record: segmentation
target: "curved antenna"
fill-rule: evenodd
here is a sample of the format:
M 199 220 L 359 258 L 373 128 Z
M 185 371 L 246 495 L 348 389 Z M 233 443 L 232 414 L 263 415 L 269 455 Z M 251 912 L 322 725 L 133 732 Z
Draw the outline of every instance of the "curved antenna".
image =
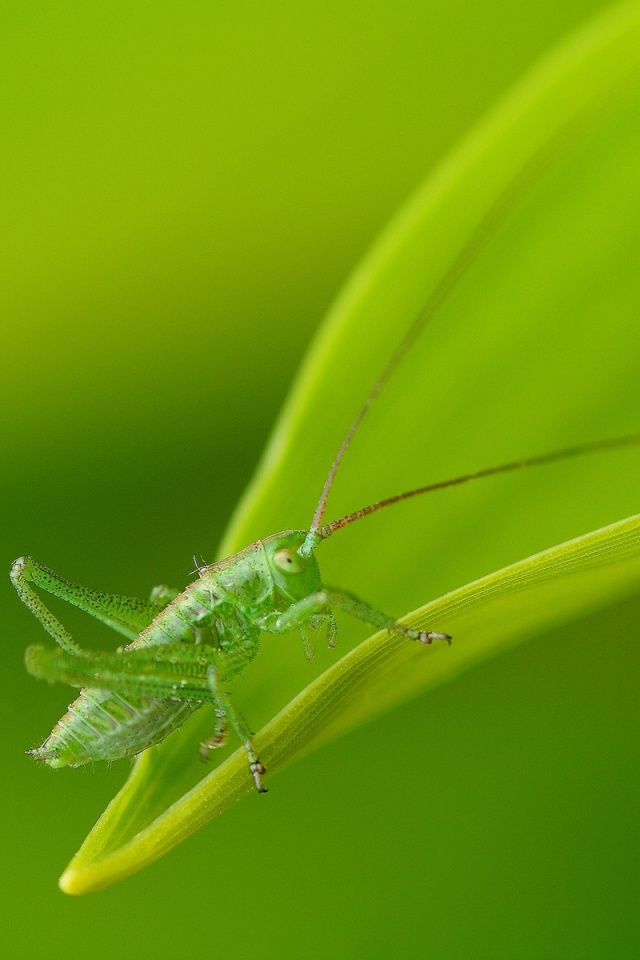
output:
M 579 116 L 573 123 L 567 124 L 541 146 L 502 191 L 481 218 L 472 234 L 451 263 L 418 313 L 401 342 L 367 396 L 345 436 L 328 473 L 310 526 L 308 536 L 299 551 L 304 555 L 310 553 L 323 537 L 320 533 L 329 493 L 343 458 L 368 411 L 387 383 L 390 378 L 442 303 L 473 262 L 482 248 L 499 227 L 519 197 L 562 147 L 566 147 L 570 141 L 570 133 L 576 134 L 581 126 Z
M 342 460 L 366 414 L 407 352 L 450 292 L 472 263 L 489 238 L 494 234 L 524 191 L 557 155 L 575 141 L 586 126 L 591 115 L 603 104 L 610 106 L 613 93 L 618 92 L 618 83 L 593 100 L 551 135 L 530 157 L 484 213 L 466 243 L 455 257 L 411 325 L 408 331 L 366 398 L 340 446 L 323 486 L 307 537 L 298 551 L 303 555 L 309 554 L 324 537 L 322 523 L 330 490 Z M 478 477 L 573 455 L 590 450 L 637 442 L 623 437 L 620 441 L 608 441 L 541 458 L 480 472 Z M 477 477 L 473 474 L 432 487 L 418 489 L 364 509 L 364 513 L 356 512 L 359 516 L 423 492 L 457 484 Z
M 310 535 L 314 538 L 318 536 L 324 514 L 329 493 L 341 462 L 354 436 L 372 404 L 383 389 L 389 379 L 422 330 L 428 319 L 435 310 L 435 305 L 425 317 L 419 316 L 414 323 L 369 393 L 343 440 L 325 481 L 310 527 Z
M 583 444 L 542 455 L 487 468 L 448 480 L 434 483 L 388 498 L 355 511 L 324 526 L 319 530 L 317 536 L 319 541 L 327 538 L 340 529 L 347 525 L 384 508 L 416 496 L 459 485 L 471 481 L 494 475 L 546 464 L 586 454 L 636 445 L 640 445 L 640 434 L 631 434 L 626 436 Z

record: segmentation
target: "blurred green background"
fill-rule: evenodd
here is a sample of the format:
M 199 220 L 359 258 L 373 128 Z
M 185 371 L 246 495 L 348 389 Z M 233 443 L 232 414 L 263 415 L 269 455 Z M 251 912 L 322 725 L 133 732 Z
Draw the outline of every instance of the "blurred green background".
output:
M 26 552 L 74 580 L 115 592 L 146 594 L 154 583 L 184 584 L 196 551 L 211 559 L 233 506 L 247 483 L 304 349 L 339 286 L 395 208 L 476 119 L 548 47 L 603 4 L 538 2 L 332 3 L 146 4 L 23 3 L 4 11 L 2 30 L 3 229 L 2 234 L 2 547 L 5 565 Z M 22 755 L 46 734 L 69 700 L 69 691 L 37 684 L 23 672 L 23 650 L 43 635 L 5 583 L 0 598 L 8 643 L 3 692 L 3 956 L 64 958 L 84 948 L 95 956 L 262 956 L 562 958 L 638 956 L 638 667 L 628 638 L 636 636 L 640 603 L 628 602 L 510 653 L 298 763 L 279 777 L 266 803 L 248 799 L 151 868 L 113 889 L 76 901 L 57 892 L 56 878 L 126 774 L 128 763 L 53 774 Z M 92 645 L 108 636 L 66 610 L 64 620 Z M 415 764 L 415 726 L 432 729 L 429 757 Z

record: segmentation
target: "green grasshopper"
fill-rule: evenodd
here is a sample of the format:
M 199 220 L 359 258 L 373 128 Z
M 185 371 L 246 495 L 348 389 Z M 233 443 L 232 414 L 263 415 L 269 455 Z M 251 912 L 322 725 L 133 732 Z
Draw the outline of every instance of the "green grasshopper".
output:
M 10 576 L 21 599 L 58 644 L 58 648 L 30 647 L 26 653 L 26 669 L 36 677 L 84 688 L 42 745 L 27 752 L 52 767 L 79 766 L 92 761 L 130 757 L 165 739 L 197 708 L 207 702 L 215 707 L 216 722 L 211 737 L 200 745 L 203 759 L 225 742 L 229 726 L 245 747 L 257 791 L 267 792 L 263 782 L 265 769 L 254 748 L 250 729 L 227 692 L 228 685 L 257 656 L 261 635 L 299 629 L 307 656 L 313 656 L 307 629 L 327 625 L 329 647 L 335 646 L 337 627 L 333 612 L 337 608 L 379 629 L 386 629 L 428 646 L 436 639 L 452 642 L 448 633 L 411 629 L 347 592 L 323 584 L 315 553 L 317 546 L 340 529 L 372 513 L 412 497 L 495 474 L 640 442 L 640 435 L 600 441 L 486 469 L 396 495 L 360 509 L 330 523 L 323 523 L 328 495 L 341 462 L 363 418 L 424 323 L 423 318 L 413 326 L 371 391 L 344 439 L 326 479 L 309 530 L 284 531 L 259 540 L 220 562 L 197 567 L 198 579 L 181 592 L 162 586 L 153 589 L 149 601 L 99 592 L 71 583 L 27 556 L 14 561 Z M 30 584 L 71 603 L 132 641 L 114 653 L 94 653 L 83 650 L 38 596 Z

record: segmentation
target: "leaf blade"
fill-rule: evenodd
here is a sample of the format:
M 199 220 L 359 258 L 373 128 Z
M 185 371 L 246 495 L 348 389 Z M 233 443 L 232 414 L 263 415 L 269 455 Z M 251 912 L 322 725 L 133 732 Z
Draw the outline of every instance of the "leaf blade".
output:
M 258 733 L 256 740 L 271 775 L 298 757 L 344 733 L 399 702 L 448 679 L 486 657 L 539 630 L 636 590 L 640 568 L 640 515 L 556 547 L 483 578 L 429 604 L 404 619 L 417 627 L 446 622 L 456 631 L 455 648 L 427 649 L 385 632 L 373 635 L 325 672 Z M 136 838 L 107 857 L 95 859 L 91 846 L 82 847 L 61 878 L 61 887 L 66 893 L 77 894 L 98 890 L 145 867 L 254 788 L 242 748 L 237 751 Z
M 260 470 L 236 516 L 221 552 L 227 554 L 281 523 L 294 526 L 314 505 L 306 502 L 306 489 L 321 482 L 344 427 L 399 338 L 398 329 L 403 329 L 465 244 L 486 212 L 527 163 L 556 134 L 625 77 L 637 62 L 640 45 L 640 6 L 635 2 L 606 15 L 553 55 L 508 98 L 410 202 L 367 259 L 331 313 L 325 330 L 306 364 Z M 453 527 L 447 500 L 441 500 L 441 516 L 426 523 L 394 519 L 369 530 L 370 554 L 387 552 L 394 536 L 403 543 L 403 569 L 383 564 L 366 570 L 369 594 L 383 609 L 410 609 L 424 593 L 424 539 L 428 538 L 439 564 L 433 580 L 440 590 L 503 564 L 505 551 L 483 551 L 490 523 L 494 539 L 505 538 L 515 515 L 524 530 L 536 504 L 546 511 L 550 493 L 558 495 L 566 475 L 559 471 L 535 489 L 525 483 L 522 512 L 505 510 L 514 488 L 501 485 L 502 500 L 485 490 L 470 498 L 466 513 L 457 508 Z M 191 832 L 191 798 L 194 787 L 194 749 L 204 720 L 189 725 L 138 761 L 129 781 L 90 836 L 63 883 L 70 893 L 91 888 L 88 876 L 105 878 L 104 864 L 111 864 L 108 883 L 118 879 L 115 863 L 150 862 L 150 837 L 155 836 L 155 852 L 165 850 L 152 824 L 165 823 L 163 810 L 181 803 L 181 826 Z M 465 298 L 442 311 L 427 348 L 422 345 L 408 361 L 419 377 L 441 358 L 450 378 L 463 371 L 450 411 L 434 404 L 439 423 L 426 431 L 424 449 L 445 449 L 450 475 L 467 470 L 469 462 L 458 468 L 456 438 L 463 438 L 465 457 L 474 455 L 474 440 L 494 411 L 490 404 L 483 409 L 471 374 L 489 325 L 485 315 L 472 315 L 474 327 L 466 326 Z M 532 444 L 525 454 L 564 445 L 577 424 L 601 422 L 592 397 L 593 374 L 555 394 L 560 409 L 544 405 L 563 368 L 552 355 L 536 374 L 547 378 L 519 396 L 528 421 L 517 429 Z M 628 512 L 635 493 L 629 481 L 624 497 L 610 494 L 611 516 L 594 508 L 587 493 L 573 491 L 581 506 L 548 524 L 542 515 L 536 517 L 534 532 L 509 539 L 518 556 Z M 396 439 L 404 458 L 422 468 L 422 451 L 402 442 L 402 423 L 392 417 L 421 393 L 410 376 L 386 394 L 385 421 L 357 439 L 365 463 L 374 464 L 377 481 L 397 485 L 395 460 L 381 462 L 376 451 L 385 438 Z M 275 664 L 266 653 L 243 687 L 243 696 L 265 720 L 308 681 L 298 655 Z M 638 368 L 632 347 L 626 346 L 621 360 L 628 365 L 626 377 L 602 364 L 597 401 L 609 416 L 602 424 L 616 424 L 616 407 L 640 415 L 630 372 Z M 529 329 L 517 327 L 515 345 L 491 347 L 489 365 L 506 383 L 510 366 L 517 366 L 511 389 L 521 389 L 517 379 L 518 348 Z M 366 567 L 359 530 L 350 541 L 340 541 L 333 553 L 358 581 Z M 606 208 L 600 223 L 598 252 L 619 254 L 611 239 L 621 227 Z M 566 323 L 567 351 L 574 351 L 584 307 L 577 298 L 574 313 Z M 363 494 L 349 461 L 335 498 Z M 220 766 L 231 790 L 245 789 L 236 756 Z M 576 229 L 576 280 L 594 273 Z M 486 296 L 495 276 L 482 256 L 474 280 Z M 541 219 L 545 231 L 564 203 L 564 191 L 558 188 Z M 620 328 L 631 336 L 636 325 L 630 298 Z M 532 345 L 550 331 L 537 321 L 531 327 Z M 545 276 L 547 298 L 561 301 L 553 279 Z M 613 151 L 624 158 L 628 143 L 622 139 Z M 613 490 L 616 469 L 601 474 Z M 463 544 L 450 534 L 461 526 L 466 530 Z M 568 246 L 563 223 L 558 244 Z M 376 338 L 366 338 L 369 324 L 375 325 Z M 466 433 L 451 422 L 469 421 Z M 512 251 L 496 243 L 502 259 Z M 327 408 L 340 413 L 334 418 L 322 417 Z M 636 138 L 640 127 L 626 124 Z

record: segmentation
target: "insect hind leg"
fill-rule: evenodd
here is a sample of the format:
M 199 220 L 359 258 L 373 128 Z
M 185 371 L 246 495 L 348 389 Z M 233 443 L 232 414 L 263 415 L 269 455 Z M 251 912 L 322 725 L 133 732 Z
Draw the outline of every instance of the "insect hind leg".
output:
M 64 650 L 33 645 L 26 650 L 25 661 L 27 671 L 35 677 L 50 681 L 63 681 L 75 686 L 105 690 L 125 696 L 131 693 L 147 697 L 194 704 L 209 703 L 215 706 L 219 717 L 227 721 L 241 741 L 248 756 L 250 769 L 258 792 L 267 792 L 262 780 L 265 769 L 256 752 L 248 725 L 236 709 L 221 685 L 217 669 L 212 661 L 219 656 L 219 651 L 202 646 L 177 646 L 137 648 L 114 654 Z M 216 729 L 221 730 L 221 722 Z
M 10 579 L 22 601 L 39 621 L 45 629 L 68 654 L 80 655 L 82 651 L 66 629 L 55 616 L 51 613 L 30 585 L 31 582 L 53 594 L 65 599 L 69 598 L 65 595 L 66 587 L 72 587 L 48 569 L 38 564 L 29 557 L 21 557 L 13 563 L 10 573 Z
M 104 623 L 129 639 L 134 639 L 178 593 L 165 586 L 155 587 L 148 602 L 138 598 L 98 592 L 70 582 L 30 557 L 21 557 L 12 564 L 10 578 L 20 598 L 48 632 L 65 651 L 77 655 L 81 653 L 80 648 L 63 625 L 48 609 L 30 584 L 71 604 Z

